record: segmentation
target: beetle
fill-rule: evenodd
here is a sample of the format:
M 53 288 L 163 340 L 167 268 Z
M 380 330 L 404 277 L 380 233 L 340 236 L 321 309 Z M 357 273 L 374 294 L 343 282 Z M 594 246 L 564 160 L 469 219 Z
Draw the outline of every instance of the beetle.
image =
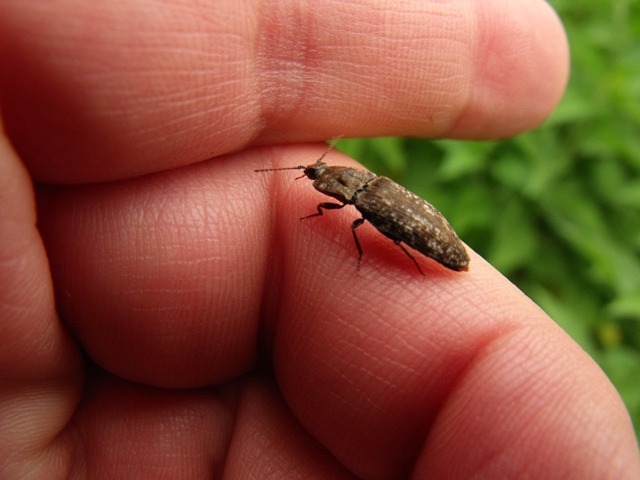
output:
M 256 172 L 283 170 L 303 170 L 303 175 L 297 178 L 306 177 L 313 181 L 313 187 L 320 192 L 337 200 L 342 203 L 325 202 L 318 204 L 316 213 L 301 218 L 301 220 L 323 215 L 325 210 L 339 209 L 352 204 L 360 213 L 362 217 L 352 222 L 351 229 L 358 252 L 357 271 L 359 271 L 363 252 L 356 231 L 366 220 L 384 235 L 394 241 L 413 262 L 420 273 L 424 276 L 423 272 L 415 258 L 405 247 L 403 243 L 438 262 L 445 267 L 455 271 L 468 271 L 470 260 L 466 249 L 452 227 L 438 210 L 425 200 L 390 179 L 365 170 L 341 166 L 330 166 L 323 161 L 331 147 L 311 165 L 270 169 L 257 169 Z

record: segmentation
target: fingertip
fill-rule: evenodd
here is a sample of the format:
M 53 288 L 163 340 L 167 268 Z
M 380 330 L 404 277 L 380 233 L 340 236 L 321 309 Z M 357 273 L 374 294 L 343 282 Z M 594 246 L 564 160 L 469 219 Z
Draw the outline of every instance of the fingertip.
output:
M 565 31 L 556 13 L 548 3 L 535 0 L 517 2 L 499 1 L 476 3 L 478 32 L 476 53 L 473 57 L 472 79 L 466 104 L 448 134 L 453 137 L 468 138 L 506 137 L 517 134 L 537 126 L 548 117 L 562 97 L 568 80 L 569 70 L 569 50 Z

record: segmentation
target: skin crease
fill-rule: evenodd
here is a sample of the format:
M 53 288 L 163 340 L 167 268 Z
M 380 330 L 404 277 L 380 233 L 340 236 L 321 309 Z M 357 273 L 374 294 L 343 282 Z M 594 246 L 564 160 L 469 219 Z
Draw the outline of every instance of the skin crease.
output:
M 517 134 L 542 122 L 559 101 L 568 75 L 568 51 L 561 24 L 542 1 L 279 2 L 177 1 L 114 2 L 6 0 L 0 3 L 0 88 L 4 134 L 0 156 L 0 478 L 226 478 L 388 479 L 407 478 L 638 478 L 640 459 L 630 420 L 615 389 L 591 359 L 534 304 L 472 251 L 470 271 L 457 274 L 417 254 L 427 278 L 423 280 L 403 253 L 366 223 L 358 231 L 365 252 L 359 277 L 355 275 L 356 254 L 348 227 L 357 215 L 350 207 L 301 223 L 324 198 L 294 172 L 253 173 L 254 169 L 311 164 L 325 149 L 309 143 L 337 136 L 414 135 L 429 137 L 496 138 Z M 356 167 L 356 163 L 334 151 L 327 163 Z

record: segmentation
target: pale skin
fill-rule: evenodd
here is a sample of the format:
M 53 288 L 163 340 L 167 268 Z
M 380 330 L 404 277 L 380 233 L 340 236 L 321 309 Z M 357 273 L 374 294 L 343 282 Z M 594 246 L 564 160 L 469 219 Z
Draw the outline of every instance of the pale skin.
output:
M 536 126 L 557 106 L 568 76 L 568 49 L 560 22 L 543 1 L 373 2 L 117 2 L 4 0 L 0 5 L 0 81 L 4 138 L 0 151 L 0 478 L 27 478 L 240 478 L 368 479 L 427 478 L 638 478 L 640 461 L 630 420 L 617 392 L 595 363 L 544 313 L 481 258 L 471 252 L 470 272 L 452 272 L 418 255 L 426 280 L 396 246 L 365 224 L 357 230 L 365 252 L 359 276 L 349 225 L 358 215 L 349 207 L 300 223 L 325 198 L 291 172 L 254 173 L 254 169 L 312 164 L 325 148 L 316 142 L 336 136 L 412 135 L 478 139 L 511 136 Z M 335 151 L 326 159 L 329 164 L 357 165 Z

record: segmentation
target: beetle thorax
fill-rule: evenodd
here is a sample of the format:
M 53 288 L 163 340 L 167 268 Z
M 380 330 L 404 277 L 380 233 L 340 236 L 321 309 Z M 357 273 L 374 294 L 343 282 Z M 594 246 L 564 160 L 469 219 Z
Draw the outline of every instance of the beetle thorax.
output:
M 369 181 L 376 177 L 376 175 L 367 171 L 344 167 L 326 167 L 317 177 L 313 184 L 314 188 L 323 193 L 339 200 L 345 203 L 353 203 L 354 197 L 364 189 Z

